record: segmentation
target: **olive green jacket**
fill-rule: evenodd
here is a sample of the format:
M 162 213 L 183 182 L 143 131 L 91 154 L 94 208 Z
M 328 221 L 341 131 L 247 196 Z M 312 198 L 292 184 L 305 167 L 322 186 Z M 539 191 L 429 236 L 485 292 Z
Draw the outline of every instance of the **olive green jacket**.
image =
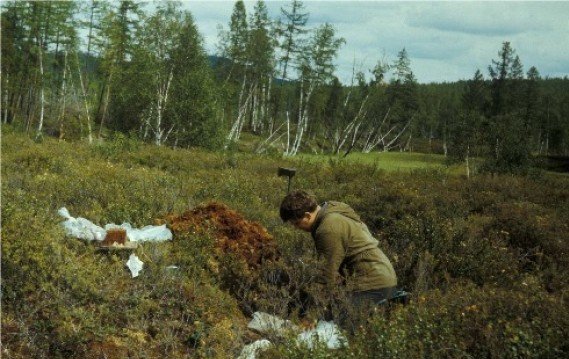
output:
M 351 283 L 353 292 L 391 287 L 397 286 L 397 280 L 395 272 L 388 258 L 378 247 L 378 242 L 372 235 L 360 218 L 349 205 L 339 202 L 330 201 L 325 203 L 318 213 L 311 231 L 318 254 L 324 258 L 324 265 L 322 269 L 323 282 L 330 285 L 335 284 L 340 274 Z

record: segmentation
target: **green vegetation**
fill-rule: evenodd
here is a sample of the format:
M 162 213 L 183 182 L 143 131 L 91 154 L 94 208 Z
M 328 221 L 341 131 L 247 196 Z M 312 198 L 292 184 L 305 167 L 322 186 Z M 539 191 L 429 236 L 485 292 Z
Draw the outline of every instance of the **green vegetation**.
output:
M 313 24 L 302 0 L 290 0 L 273 19 L 264 1 L 258 0 L 252 8 L 237 0 L 226 26 L 220 28 L 216 54 L 207 54 L 189 5 L 173 1 L 148 6 L 143 2 L 102 0 L 89 2 L 71 1 L 3 1 L 2 6 L 1 123 L 12 125 L 38 139 L 46 135 L 67 139 L 107 140 L 116 132 L 159 146 L 207 148 L 213 150 L 238 148 L 243 137 L 254 136 L 261 140 L 250 150 L 259 153 L 276 153 L 290 157 L 307 152 L 341 154 L 399 151 L 443 154 L 454 163 L 462 163 L 467 174 L 473 158 L 484 159 L 484 165 L 471 169 L 497 173 L 527 173 L 536 156 L 567 156 L 569 152 L 569 78 L 542 78 L 535 65 L 524 69 L 521 58 L 506 38 L 488 58 L 488 74 L 473 68 L 472 80 L 438 84 L 418 84 L 410 60 L 415 49 L 403 47 L 392 59 L 378 59 L 372 69 L 355 69 L 362 59 L 354 59 L 353 78 L 349 83 L 341 83 L 336 72 L 336 56 L 346 41 L 332 23 Z
M 377 170 L 381 162 L 366 164 L 363 159 L 327 160 L 327 167 L 313 158 L 283 159 L 236 152 L 220 153 L 153 146 L 122 136 L 101 143 L 65 142 L 46 137 L 37 142 L 3 125 L 2 146 L 2 356 L 8 358 L 48 357 L 53 358 L 236 357 L 243 345 L 257 338 L 245 328 L 251 310 L 262 310 L 299 322 L 313 321 L 321 314 L 315 306 L 301 314 L 298 293 L 311 290 L 307 279 L 316 262 L 310 237 L 281 224 L 276 209 L 286 190 L 286 180 L 275 175 L 278 166 L 297 167 L 292 187 L 311 189 L 321 199 L 341 200 L 351 204 L 364 218 L 393 262 L 402 287 L 412 292 L 412 301 L 407 307 L 395 307 L 360 320 L 354 312 L 354 334 L 347 333 L 350 347 L 335 351 L 297 347 L 286 339 L 271 338 L 277 345 L 263 355 L 282 358 L 471 357 L 565 357 L 569 352 L 569 313 L 567 299 L 569 284 L 569 182 L 567 177 L 538 173 L 528 176 L 474 174 L 470 179 L 439 169 L 443 161 L 435 156 L 424 168 L 408 171 Z M 208 232 L 186 233 L 168 243 L 140 245 L 136 252 L 146 265 L 138 278 L 131 278 L 121 254 L 101 254 L 91 245 L 64 235 L 56 209 L 66 205 L 72 215 L 84 217 L 98 224 L 129 222 L 138 227 L 162 221 L 168 213 L 178 213 L 210 200 L 221 201 L 250 220 L 260 222 L 276 240 L 282 261 L 264 266 L 256 277 L 234 270 L 237 258 L 214 258 L 214 240 Z M 272 273 L 286 273 L 287 282 L 270 280 Z M 378 159 L 392 159 L 403 154 L 378 154 Z M 326 300 L 318 293 L 310 293 L 314 302 Z
M 1 22 L 2 222 L 2 356 L 9 358 L 224 358 L 237 356 L 243 346 L 259 337 L 245 329 L 250 314 L 259 309 L 306 325 L 321 317 L 323 307 L 352 314 L 346 326 L 350 347 L 331 352 L 322 347 L 307 349 L 282 338 L 270 338 L 276 345 L 263 355 L 273 358 L 477 357 L 564 357 L 569 355 L 569 259 L 569 177 L 535 170 L 535 158 L 543 155 L 540 167 L 567 172 L 569 145 L 569 79 L 542 78 L 534 66 L 525 73 L 520 58 L 507 40 L 503 42 L 496 61 L 489 58 L 489 77 L 476 70 L 472 80 L 445 84 L 417 84 L 405 47 L 392 62 L 379 61 L 370 72 L 355 72 L 352 85 L 341 84 L 335 74 L 335 56 L 345 41 L 331 23 L 310 29 L 309 16 L 300 0 L 293 0 L 281 9 L 281 19 L 270 19 L 265 2 L 259 0 L 248 15 L 244 1 L 236 1 L 227 29 L 220 31 L 219 56 L 212 64 L 191 13 L 176 2 L 163 2 L 148 9 L 142 2 L 124 1 L 3 1 Z M 394 264 L 402 287 L 413 293 L 411 305 L 379 310 L 371 316 L 347 308 L 340 290 L 333 299 L 313 289 L 310 279 L 318 263 L 309 237 L 281 224 L 276 211 L 288 185 L 276 175 L 277 167 L 297 167 L 292 187 L 312 190 L 320 199 L 346 201 L 360 213 Z M 232 209 L 264 227 L 253 227 L 277 244 L 276 260 L 249 271 L 240 257 L 219 251 L 214 221 L 203 220 L 200 231 L 178 231 L 172 243 L 141 244 L 135 252 L 146 263 L 140 277 L 130 278 L 123 253 L 99 253 L 93 245 L 65 236 L 56 210 L 65 205 L 73 216 L 84 217 L 98 224 L 130 222 L 135 227 L 162 222 L 208 201 L 223 202 L 210 208 Z
M 429 169 L 434 170 L 436 169 L 443 170 L 447 169 L 445 157 L 443 155 L 401 152 L 376 152 L 368 154 L 354 153 L 346 157 L 335 155 L 319 155 L 301 154 L 297 156 L 299 160 L 311 163 L 334 164 L 343 162 L 355 165 L 367 165 L 374 166 L 378 169 L 389 171 L 423 169 Z

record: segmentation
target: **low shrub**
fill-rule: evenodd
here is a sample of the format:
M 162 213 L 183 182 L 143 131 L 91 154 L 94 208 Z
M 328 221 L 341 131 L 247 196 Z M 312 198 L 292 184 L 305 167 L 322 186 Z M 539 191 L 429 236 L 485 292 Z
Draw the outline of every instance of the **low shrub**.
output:
M 468 180 L 439 170 L 389 172 L 341 161 L 325 165 L 294 159 L 282 159 L 238 153 L 220 153 L 149 146 L 121 137 L 91 146 L 83 142 L 56 141 L 48 137 L 37 143 L 10 129 L 2 133 L 2 355 L 11 358 L 48 357 L 58 358 L 189 357 L 235 357 L 243 345 L 259 337 L 246 329 L 247 316 L 257 310 L 279 315 L 304 325 L 331 314 L 334 319 L 351 310 L 340 293 L 333 299 L 311 283 L 319 264 L 309 235 L 284 225 L 278 217 L 278 206 L 287 189 L 287 180 L 276 176 L 277 167 L 297 167 L 291 187 L 312 190 L 320 200 L 342 200 L 353 206 L 380 241 L 380 245 L 396 267 L 400 286 L 412 292 L 412 304 L 369 315 L 354 313 L 346 328 L 350 346 L 339 350 L 297 347 L 291 339 L 278 341 L 264 356 L 279 357 L 529 357 L 566 357 L 567 320 L 568 250 L 569 182 L 565 176 L 477 175 Z M 211 218 L 203 231 L 176 233 L 174 242 L 140 245 L 135 252 L 145 264 L 139 277 L 131 278 L 124 255 L 99 253 L 91 244 L 64 236 L 56 210 L 65 205 L 73 216 L 82 216 L 98 224 L 130 222 L 135 227 L 164 222 L 167 213 L 181 213 L 213 200 L 222 202 L 245 220 L 258 223 L 273 239 L 279 261 L 266 261 L 251 271 L 236 254 L 219 255 Z

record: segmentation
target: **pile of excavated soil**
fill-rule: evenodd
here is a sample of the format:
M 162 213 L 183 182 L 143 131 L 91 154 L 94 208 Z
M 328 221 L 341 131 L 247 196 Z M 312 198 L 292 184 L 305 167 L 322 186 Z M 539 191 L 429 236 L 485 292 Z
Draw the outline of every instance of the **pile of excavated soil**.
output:
M 166 220 L 175 236 L 180 234 L 190 232 L 208 232 L 213 233 L 215 240 L 215 246 L 223 253 L 229 253 L 236 254 L 245 261 L 250 268 L 254 269 L 259 267 L 264 261 L 277 259 L 278 255 L 275 241 L 265 228 L 258 223 L 246 220 L 241 214 L 222 203 L 212 202 L 207 204 L 198 206 L 192 210 L 187 211 L 180 215 L 169 215 Z

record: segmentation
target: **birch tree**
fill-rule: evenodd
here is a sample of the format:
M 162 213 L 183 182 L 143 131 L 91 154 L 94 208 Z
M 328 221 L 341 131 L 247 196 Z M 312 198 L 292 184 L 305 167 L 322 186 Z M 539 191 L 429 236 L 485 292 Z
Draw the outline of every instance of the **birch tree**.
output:
M 149 89 L 140 88 L 140 94 L 144 97 L 148 96 L 150 100 L 143 112 L 142 125 L 151 129 L 154 143 L 159 146 L 165 141 L 176 127 L 176 123 L 169 120 L 164 116 L 169 105 L 170 92 L 176 65 L 172 58 L 173 53 L 178 45 L 180 33 L 182 29 L 182 13 L 175 2 L 169 2 L 158 7 L 155 13 L 146 19 L 141 36 L 141 46 L 137 54 L 139 58 L 135 61 L 141 61 L 141 67 L 148 69 L 144 74 L 148 76 L 151 85 Z
M 270 115 L 268 106 L 270 102 L 272 85 L 275 69 L 275 42 L 271 36 L 271 31 L 272 25 L 269 19 L 267 8 L 263 0 L 259 0 L 255 5 L 253 14 L 251 19 L 247 47 L 247 55 L 250 63 L 252 87 L 253 93 L 251 103 L 251 130 L 255 133 L 261 133 L 265 124 L 271 127 L 273 121 L 268 119 Z
M 58 88 L 58 83 L 61 78 L 61 69 L 58 63 L 60 45 L 69 39 L 74 32 L 72 18 L 75 7 L 73 3 L 43 2 L 4 2 L 2 7 L 2 91 L 0 98 L 3 108 L 3 122 L 12 122 L 16 119 L 22 119 L 21 125 L 28 131 L 35 127 L 35 137 L 39 139 L 43 135 L 45 123 L 49 120 L 52 109 L 57 107 L 57 99 L 54 95 Z
M 229 86 L 234 86 L 239 89 L 236 106 L 236 112 L 231 111 L 230 115 L 233 119 L 231 128 L 226 138 L 225 149 L 230 144 L 239 140 L 250 105 L 252 96 L 253 84 L 248 76 L 249 60 L 247 51 L 248 47 L 249 31 L 247 23 L 247 18 L 245 6 L 242 0 L 238 0 L 234 6 L 229 26 L 229 32 L 224 36 L 222 44 L 223 51 L 229 58 L 231 62 L 230 69 L 225 82 Z
M 300 91 L 295 138 L 292 144 L 285 149 L 284 156 L 293 156 L 297 154 L 302 142 L 303 137 L 308 128 L 309 120 L 309 105 L 312 96 L 317 87 L 332 80 L 335 67 L 333 62 L 341 45 L 345 43 L 344 38 L 337 38 L 335 34 L 335 30 L 332 25 L 325 23 L 316 30 L 303 54 L 301 66 Z

